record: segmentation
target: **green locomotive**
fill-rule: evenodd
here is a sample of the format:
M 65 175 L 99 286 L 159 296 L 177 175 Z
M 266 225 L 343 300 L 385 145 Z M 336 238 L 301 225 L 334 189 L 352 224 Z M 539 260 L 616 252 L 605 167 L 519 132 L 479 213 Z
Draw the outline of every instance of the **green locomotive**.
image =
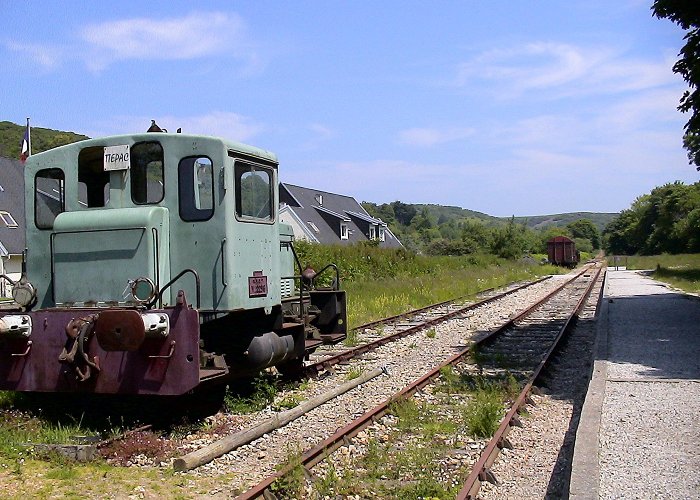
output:
M 272 152 L 214 137 L 161 132 L 107 137 L 83 141 L 31 156 L 25 164 L 26 232 L 25 272 L 12 289 L 18 308 L 0 313 L 0 390 L 178 395 L 186 393 L 203 384 L 224 382 L 233 377 L 251 375 L 273 365 L 286 372 L 300 368 L 306 355 L 323 342 L 337 343 L 346 336 L 346 303 L 335 265 L 326 266 L 320 273 L 331 275 L 332 287 L 315 287 L 319 273 L 303 268 L 294 251 L 292 230 L 278 219 L 278 160 Z

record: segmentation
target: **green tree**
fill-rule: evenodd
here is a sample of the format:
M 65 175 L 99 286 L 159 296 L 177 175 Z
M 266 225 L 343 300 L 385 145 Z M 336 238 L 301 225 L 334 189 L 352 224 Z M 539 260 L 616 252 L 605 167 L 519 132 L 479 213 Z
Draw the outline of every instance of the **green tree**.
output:
M 399 201 L 395 201 L 390 204 L 393 210 L 396 219 L 401 225 L 408 226 L 416 215 L 417 211 L 415 207 L 411 205 L 403 203 Z
M 690 90 L 685 91 L 680 100 L 679 110 L 684 113 L 690 111 L 691 115 L 685 126 L 684 146 L 688 152 L 688 157 L 690 164 L 695 164 L 700 171 L 700 91 L 698 87 L 700 83 L 700 10 L 696 0 L 655 0 L 652 9 L 654 15 L 659 18 L 667 18 L 674 22 L 687 32 L 684 37 L 686 43 L 681 49 L 679 54 L 680 58 L 673 66 L 673 71 L 682 76 L 689 86 Z
M 469 249 L 470 253 L 474 253 L 487 250 L 491 247 L 493 240 L 493 231 L 477 219 L 468 219 L 461 223 L 461 239 L 464 247 Z
M 492 252 L 502 258 L 515 259 L 520 257 L 525 253 L 530 250 L 530 242 L 526 233 L 526 227 L 516 223 L 513 216 L 508 223 L 495 229 L 493 232 Z
M 584 218 L 570 223 L 566 226 L 574 238 L 585 239 L 589 240 L 591 248 L 591 250 L 601 248 L 601 237 L 600 232 L 592 221 Z M 590 250 L 582 250 L 586 252 Z
M 606 251 L 616 254 L 647 254 L 695 252 L 700 251 L 700 187 L 700 182 L 689 186 L 680 182 L 676 182 L 655 188 L 649 194 L 638 197 L 627 210 L 623 210 L 619 216 L 608 224 L 603 233 Z

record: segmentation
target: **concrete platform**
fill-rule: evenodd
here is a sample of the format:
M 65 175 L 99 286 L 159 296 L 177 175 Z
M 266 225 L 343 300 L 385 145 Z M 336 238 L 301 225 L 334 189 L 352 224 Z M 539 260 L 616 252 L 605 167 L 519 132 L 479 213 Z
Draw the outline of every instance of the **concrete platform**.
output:
M 678 292 L 645 276 L 644 272 L 612 269 L 608 270 L 605 294 L 599 317 L 593 372 L 577 432 L 570 487 L 570 498 L 578 500 L 623 498 L 646 499 L 687 499 L 700 498 L 700 299 Z

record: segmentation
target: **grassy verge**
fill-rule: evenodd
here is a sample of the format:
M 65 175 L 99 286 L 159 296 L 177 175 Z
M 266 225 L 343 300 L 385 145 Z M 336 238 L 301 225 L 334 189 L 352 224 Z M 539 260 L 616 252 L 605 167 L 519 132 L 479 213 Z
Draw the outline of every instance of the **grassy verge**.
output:
M 672 255 L 665 254 L 656 256 L 637 256 L 623 257 L 622 259 L 626 260 L 627 269 L 642 270 L 652 270 L 654 278 L 688 292 L 700 293 L 700 254 L 690 254 Z
M 413 309 L 462 296 L 472 295 L 489 288 L 498 287 L 516 281 L 533 279 L 548 274 L 556 274 L 564 271 L 554 266 L 505 261 L 496 261 L 482 265 L 455 258 L 435 259 L 440 263 L 431 272 L 414 275 L 404 275 L 392 277 L 362 278 L 344 281 L 342 286 L 346 289 L 348 300 L 348 322 L 350 328 L 375 320 L 409 311 Z

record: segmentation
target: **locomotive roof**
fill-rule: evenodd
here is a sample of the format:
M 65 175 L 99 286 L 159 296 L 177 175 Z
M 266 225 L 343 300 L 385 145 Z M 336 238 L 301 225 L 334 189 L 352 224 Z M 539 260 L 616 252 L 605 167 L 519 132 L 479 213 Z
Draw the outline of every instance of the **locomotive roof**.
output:
M 223 148 L 263 159 L 271 162 L 278 163 L 277 157 L 273 152 L 242 143 L 213 136 L 160 132 L 130 134 L 107 136 L 88 139 L 55 148 L 42 153 L 36 153 L 36 156 L 60 150 L 68 151 L 72 149 L 80 150 L 86 147 L 90 147 L 104 145 L 117 145 L 127 143 L 127 144 L 164 139 L 167 140 L 162 142 L 177 141 L 185 141 L 202 140 L 219 141 Z M 30 161 L 33 155 L 27 159 L 27 165 L 31 165 Z

